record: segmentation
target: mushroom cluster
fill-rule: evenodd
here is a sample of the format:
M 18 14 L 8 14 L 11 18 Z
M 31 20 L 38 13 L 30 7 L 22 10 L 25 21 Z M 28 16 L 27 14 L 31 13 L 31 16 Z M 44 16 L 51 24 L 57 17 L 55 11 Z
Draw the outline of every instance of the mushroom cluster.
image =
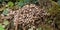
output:
M 47 13 L 44 8 L 41 8 L 34 4 L 29 4 L 31 5 L 26 5 L 21 8 L 16 9 L 12 10 L 14 9 L 9 9 L 8 12 L 7 16 L 5 16 L 5 20 L 6 19 L 12 19 L 14 23 L 14 26 L 17 27 L 17 26 L 20 27 L 17 25 L 21 25 L 22 29 L 23 27 L 27 28 L 25 27 L 37 26 L 39 25 L 41 21 L 44 21 L 44 19 L 47 14 Z M 18 28 L 14 28 L 16 29 Z M 6 17 L 7 17 L 8 18 L 6 18 Z

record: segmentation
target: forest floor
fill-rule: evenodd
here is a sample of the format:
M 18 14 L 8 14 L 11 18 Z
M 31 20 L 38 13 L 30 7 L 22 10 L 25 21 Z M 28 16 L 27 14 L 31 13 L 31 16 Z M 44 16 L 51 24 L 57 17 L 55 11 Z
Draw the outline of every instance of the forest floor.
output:
M 13 5 L 10 1 L 10 3 L 11 4 L 5 5 L 7 4 L 3 2 L 2 5 L 0 3 L 0 30 L 60 30 L 60 6 L 57 5 L 56 2 L 52 2 L 56 4 L 53 4 L 51 8 L 50 5 L 51 6 L 52 5 L 48 4 L 47 7 L 50 7 L 50 8 L 46 8 L 44 5 L 44 7 L 40 7 L 40 5 L 39 4 L 35 4 L 29 3 L 31 4 L 25 4 L 24 6 L 20 7 L 22 5 L 19 6 L 15 5 L 14 7 Z M 7 6 L 9 5 L 10 7 Z M 23 3 L 22 4 L 23 6 Z M 47 11 L 48 11 L 48 12 L 47 13 Z

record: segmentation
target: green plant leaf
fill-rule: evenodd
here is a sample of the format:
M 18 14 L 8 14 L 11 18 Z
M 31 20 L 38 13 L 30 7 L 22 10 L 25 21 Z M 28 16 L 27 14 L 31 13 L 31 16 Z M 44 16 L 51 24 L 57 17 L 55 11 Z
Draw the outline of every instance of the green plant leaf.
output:
M 22 2 L 18 2 L 18 4 L 17 5 L 21 7 L 25 4 Z
M 0 0 L 1 3 L 2 0 Z
M 18 2 L 23 2 L 25 0 L 21 0 Z
M 32 0 L 32 3 L 37 3 L 39 1 L 35 0 Z
M 4 9 L 3 12 L 4 15 L 7 15 L 8 14 L 8 10 L 6 9 Z
M 10 3 L 9 1 L 7 5 L 10 7 L 11 7 L 15 4 L 14 3 L 10 1 Z
M 39 27 L 35 30 L 42 30 L 42 27 Z
M 24 3 L 29 3 L 31 1 L 29 0 L 24 0 Z
M 60 0 L 59 0 L 57 2 L 60 6 Z
M 4 25 L 6 25 L 10 22 L 7 21 L 7 19 L 4 19 Z
M 0 24 L 0 30 L 4 30 L 3 26 Z

